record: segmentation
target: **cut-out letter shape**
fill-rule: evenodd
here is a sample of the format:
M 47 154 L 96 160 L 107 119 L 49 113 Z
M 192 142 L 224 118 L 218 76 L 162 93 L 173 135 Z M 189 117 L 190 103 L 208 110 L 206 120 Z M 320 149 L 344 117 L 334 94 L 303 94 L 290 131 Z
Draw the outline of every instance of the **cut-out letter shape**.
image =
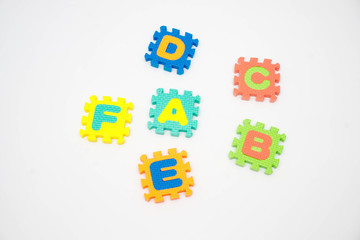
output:
M 250 157 L 255 158 L 259 160 L 263 160 L 267 159 L 270 155 L 270 148 L 272 143 L 272 139 L 269 135 L 259 132 L 253 130 L 249 130 L 247 134 L 244 143 L 243 148 L 242 150 L 244 154 Z
M 185 111 L 180 99 L 174 98 L 172 99 L 171 99 L 165 108 L 160 115 L 158 119 L 158 120 L 160 123 L 164 123 L 167 121 L 175 121 L 180 123 L 180 125 L 184 126 L 188 124 L 188 121 L 186 116 Z
M 175 169 L 163 170 L 162 169 L 176 166 L 177 162 L 176 159 L 172 158 L 173 159 L 167 159 L 151 163 L 150 166 L 151 177 L 152 177 L 154 187 L 156 190 L 160 190 L 169 189 L 181 186 L 183 182 L 182 181 L 181 179 L 177 178 L 169 180 L 163 180 L 166 178 L 174 177 L 177 175 L 177 171 Z

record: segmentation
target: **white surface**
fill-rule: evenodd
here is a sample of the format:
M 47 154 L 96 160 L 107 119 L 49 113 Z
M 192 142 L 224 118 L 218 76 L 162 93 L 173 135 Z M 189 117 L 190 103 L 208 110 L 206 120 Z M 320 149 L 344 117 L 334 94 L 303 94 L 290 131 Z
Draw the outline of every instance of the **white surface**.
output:
M 146 1 L 128 3 L 117 1 L 23 1 L 0 0 L 0 240 L 143 239 L 328 239 L 360 240 L 360 159 L 359 154 L 360 114 L 360 1 L 300 1 L 296 3 L 271 1 L 197 2 L 190 1 L 162 2 Z M 187 198 L 182 194 L 179 200 L 171 201 L 167 198 L 163 204 L 145 201 L 138 171 L 139 157 L 161 149 L 164 153 L 171 147 L 187 150 L 195 183 L 192 196 Z M 275 126 L 288 135 L 279 166 L 271 176 L 235 165 L 228 157 L 237 126 L 246 118 L 265 123 L 266 127 Z M 201 96 L 199 125 L 192 138 L 161 136 L 147 129 L 148 115 L 152 96 L 159 87 L 193 91 Z M 124 97 L 134 103 L 133 120 L 130 126 L 131 132 L 124 145 L 91 143 L 79 136 L 84 105 L 94 93 L 98 96 Z M 269 58 L 281 64 L 281 93 L 275 104 L 242 101 L 232 95 L 233 66 L 239 56 Z M 190 68 L 181 76 L 151 67 L 143 58 L 153 34 L 162 24 L 192 33 L 200 42 Z

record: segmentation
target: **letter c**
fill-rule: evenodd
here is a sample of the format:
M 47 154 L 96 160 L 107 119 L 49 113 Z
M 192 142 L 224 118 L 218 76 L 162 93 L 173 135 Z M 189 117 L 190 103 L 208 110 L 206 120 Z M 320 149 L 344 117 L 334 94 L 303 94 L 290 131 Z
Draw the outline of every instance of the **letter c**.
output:
M 270 81 L 268 80 L 264 80 L 260 83 L 255 83 L 252 79 L 252 75 L 255 73 L 259 73 L 266 77 L 269 76 L 269 71 L 266 69 L 262 67 L 251 67 L 245 72 L 244 79 L 245 83 L 251 88 L 257 90 L 263 90 L 269 87 L 270 85 Z

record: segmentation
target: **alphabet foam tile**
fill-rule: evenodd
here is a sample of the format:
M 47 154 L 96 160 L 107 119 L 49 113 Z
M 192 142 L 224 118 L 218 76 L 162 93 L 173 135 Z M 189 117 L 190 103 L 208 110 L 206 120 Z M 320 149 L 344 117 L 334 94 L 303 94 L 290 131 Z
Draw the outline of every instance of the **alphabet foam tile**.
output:
M 180 30 L 173 28 L 171 32 L 167 31 L 167 27 L 163 25 L 160 29 L 160 32 L 156 31 L 153 37 L 156 43 L 150 42 L 148 49 L 151 53 L 150 54 L 146 53 L 145 56 L 145 60 L 151 62 L 151 66 L 158 68 L 159 64 L 164 65 L 164 70 L 171 72 L 172 68 L 177 69 L 177 74 L 182 75 L 184 72 L 184 68 L 189 69 L 191 62 L 187 57 L 194 58 L 195 50 L 193 46 L 197 47 L 199 42 L 198 39 L 193 39 L 191 34 L 186 32 L 184 36 L 180 35 Z
M 247 119 L 243 121 L 243 125 L 240 124 L 237 129 L 237 133 L 240 134 L 240 138 L 234 138 L 232 145 L 234 147 L 236 147 L 236 152 L 230 151 L 229 156 L 230 159 L 236 159 L 236 164 L 242 166 L 246 163 L 251 163 L 251 170 L 259 171 L 259 167 L 266 168 L 265 174 L 269 175 L 273 173 L 272 168 L 276 168 L 279 163 L 279 159 L 275 159 L 275 154 L 281 155 L 284 146 L 278 144 L 280 141 L 284 142 L 286 138 L 286 134 L 278 134 L 279 129 L 272 127 L 268 130 L 264 129 L 265 124 L 257 122 L 256 126 L 251 126 L 251 120 Z
M 195 107 L 195 103 L 200 103 L 200 96 L 193 96 L 191 91 L 184 91 L 184 95 L 179 95 L 177 90 L 171 88 L 169 93 L 164 93 L 164 89 L 160 88 L 157 91 L 158 96 L 152 95 L 152 104 L 156 105 L 154 109 L 150 108 L 149 116 L 155 120 L 152 122 L 148 121 L 148 127 L 150 130 L 154 128 L 156 129 L 155 133 L 163 135 L 165 130 L 171 130 L 171 136 L 179 136 L 179 132 L 186 132 L 186 137 L 191 137 L 193 134 L 192 129 L 197 130 L 197 120 L 192 120 L 193 116 L 198 116 L 199 111 L 199 107 Z
M 258 58 L 251 58 L 249 62 L 245 61 L 244 57 L 240 57 L 235 65 L 234 73 L 239 75 L 237 77 L 235 74 L 234 81 L 234 85 L 238 85 L 238 88 L 234 88 L 233 94 L 236 96 L 241 94 L 243 100 L 249 100 L 251 96 L 255 96 L 257 101 L 264 101 L 264 97 L 270 98 L 270 102 L 275 102 L 280 92 L 280 86 L 276 86 L 275 84 L 280 82 L 280 74 L 277 73 L 280 67 L 279 63 L 272 64 L 270 59 L 265 59 L 263 63 L 258 62 Z
M 83 137 L 87 136 L 88 141 L 95 142 L 97 141 L 97 137 L 101 137 L 104 143 L 111 143 L 111 139 L 117 139 L 117 144 L 123 144 L 124 140 L 123 136 L 129 136 L 129 127 L 125 127 L 125 124 L 131 122 L 131 114 L 127 113 L 128 109 L 133 110 L 133 103 L 125 103 L 125 98 L 117 98 L 117 102 L 112 102 L 110 97 L 103 96 L 103 101 L 99 101 L 96 96 L 90 96 L 91 103 L 85 103 L 85 110 L 88 114 L 88 116 L 82 116 L 82 125 L 86 126 L 85 130 L 81 129 L 79 134 Z
M 150 201 L 153 197 L 156 203 L 162 202 L 164 201 L 163 196 L 170 195 L 170 200 L 179 199 L 179 192 L 186 192 L 186 197 L 191 196 L 192 192 L 189 186 L 194 186 L 193 177 L 188 178 L 185 173 L 191 171 L 189 162 L 184 163 L 183 158 L 187 157 L 186 151 L 182 151 L 178 154 L 175 148 L 168 150 L 169 155 L 162 155 L 161 151 L 155 152 L 153 154 L 154 158 L 149 158 L 145 155 L 142 155 L 140 159 L 144 163 L 138 165 L 140 174 L 145 174 L 145 179 L 141 179 L 142 188 L 148 188 L 149 192 L 144 194 L 145 200 Z

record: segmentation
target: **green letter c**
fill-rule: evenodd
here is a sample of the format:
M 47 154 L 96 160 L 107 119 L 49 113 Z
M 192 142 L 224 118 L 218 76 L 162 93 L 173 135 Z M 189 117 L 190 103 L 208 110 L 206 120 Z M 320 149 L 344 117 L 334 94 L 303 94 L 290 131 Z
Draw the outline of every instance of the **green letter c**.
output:
M 262 67 L 252 67 L 247 70 L 244 76 L 245 83 L 251 88 L 257 90 L 263 90 L 269 87 L 270 85 L 270 81 L 268 80 L 263 80 L 262 83 L 257 83 L 253 82 L 251 78 L 254 73 L 259 73 L 266 77 L 267 76 L 269 76 L 269 71 L 266 69 Z

